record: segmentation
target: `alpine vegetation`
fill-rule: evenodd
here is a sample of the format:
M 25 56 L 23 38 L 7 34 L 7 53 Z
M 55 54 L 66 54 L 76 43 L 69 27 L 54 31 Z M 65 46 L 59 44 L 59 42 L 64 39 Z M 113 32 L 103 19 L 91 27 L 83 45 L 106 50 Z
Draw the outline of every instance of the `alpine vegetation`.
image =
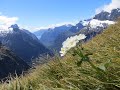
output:
M 65 41 L 62 43 L 63 47 L 61 48 L 60 55 L 63 56 L 72 48 L 76 46 L 79 41 L 85 39 L 87 37 L 83 34 L 79 34 L 79 35 L 72 36 L 67 38 L 66 41 Z
M 92 53 L 88 51 L 85 53 L 86 50 L 81 46 L 83 45 L 80 45 L 80 48 L 77 44 L 79 43 L 79 41 L 84 39 L 87 37 L 83 34 L 78 34 L 80 35 L 77 35 L 70 37 L 67 38 L 66 41 L 64 41 L 62 45 L 64 46 L 61 48 L 60 54 L 62 58 L 67 52 L 69 52 L 70 49 L 73 48 L 73 54 L 72 52 L 73 56 L 78 55 L 80 59 L 80 60 L 76 62 L 78 63 L 76 63 L 78 67 L 81 66 L 82 63 L 84 62 L 88 62 L 92 68 L 96 70 L 99 75 L 104 74 L 106 73 L 104 72 L 106 68 L 106 66 L 105 68 L 106 63 L 103 65 L 98 67 L 93 64 L 90 59 L 89 56 L 93 54 Z

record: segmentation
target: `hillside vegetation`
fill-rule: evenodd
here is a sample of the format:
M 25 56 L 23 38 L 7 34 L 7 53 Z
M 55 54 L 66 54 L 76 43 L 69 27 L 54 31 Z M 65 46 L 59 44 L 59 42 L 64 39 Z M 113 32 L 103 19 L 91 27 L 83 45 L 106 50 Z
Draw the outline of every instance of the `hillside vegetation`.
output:
M 16 77 L 14 80 L 8 81 L 5 83 L 1 83 L 0 88 L 2 90 L 120 90 L 120 22 L 113 25 L 111 25 L 108 29 L 103 31 L 103 33 L 96 36 L 96 37 L 84 44 L 83 45 L 84 49 L 94 54 L 89 56 L 90 59 L 92 63 L 94 63 L 95 66 L 101 66 L 105 64 L 106 66 L 106 68 L 105 73 L 103 73 L 99 74 L 96 70 L 91 67 L 88 62 L 83 62 L 82 66 L 77 66 L 76 62 L 80 59 L 78 56 L 73 56 L 72 54 L 68 53 L 65 57 L 61 58 L 57 57 L 52 58 L 52 60 L 46 64 L 42 65 L 36 67 L 36 69 L 30 71 L 26 76 Z M 107 64 L 104 63 L 109 63 Z

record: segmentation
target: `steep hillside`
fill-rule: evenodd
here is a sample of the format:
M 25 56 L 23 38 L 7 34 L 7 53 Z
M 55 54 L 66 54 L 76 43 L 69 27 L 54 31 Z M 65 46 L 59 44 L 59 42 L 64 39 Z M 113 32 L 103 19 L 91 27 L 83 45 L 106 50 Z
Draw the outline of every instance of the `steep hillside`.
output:
M 97 72 L 96 69 L 92 68 L 89 63 L 85 62 L 83 62 L 82 66 L 79 66 L 75 63 L 80 60 L 80 57 L 79 56 L 75 56 L 70 53 L 68 53 L 65 57 L 61 58 L 56 57 L 52 59 L 54 61 L 51 61 L 48 63 L 44 65 L 36 67 L 36 69 L 31 73 L 27 75 L 25 76 L 27 77 L 21 77 L 20 79 L 16 78 L 16 80 L 11 81 L 9 84 L 5 83 L 6 84 L 1 84 L 0 87 L 2 87 L 1 90 L 19 90 L 23 89 L 28 90 L 120 90 L 120 44 L 120 22 L 114 25 L 111 25 L 108 29 L 103 31 L 102 34 L 100 34 L 95 37 L 90 41 L 86 42 L 88 43 L 83 44 L 84 49 L 83 52 L 88 52 L 92 53 L 89 57 L 91 62 L 97 67 L 102 66 L 101 68 L 105 71 L 104 72 L 102 71 Z M 105 65 L 106 68 L 102 67 Z
M 17 56 L 12 52 L 4 46 L 0 46 L 0 79 L 6 79 L 4 78 L 11 74 L 15 75 L 15 73 L 19 75 L 20 74 L 21 74 L 25 71 L 31 67 L 27 65 L 26 62 L 24 62 L 21 58 Z

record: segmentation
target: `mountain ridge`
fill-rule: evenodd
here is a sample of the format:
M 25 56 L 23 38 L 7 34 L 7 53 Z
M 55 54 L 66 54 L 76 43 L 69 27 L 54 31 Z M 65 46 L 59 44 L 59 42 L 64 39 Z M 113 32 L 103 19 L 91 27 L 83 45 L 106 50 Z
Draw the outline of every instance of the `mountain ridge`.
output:
M 17 24 L 13 25 L 9 28 L 13 29 L 11 31 L 4 34 L 4 35 L 0 33 L 0 41 L 1 41 L 3 45 L 7 46 L 9 48 L 20 57 L 25 61 L 29 63 L 31 63 L 32 59 L 37 57 L 41 54 L 47 54 L 51 55 L 53 53 L 42 44 L 40 42 L 36 36 L 28 31 L 24 29 L 20 29 Z
M 50 49 L 54 51 L 55 51 L 59 52 L 61 45 L 62 47 L 62 42 L 66 40 L 69 37 L 76 34 L 80 33 L 88 35 L 89 38 L 86 39 L 88 40 L 100 33 L 109 26 L 109 25 L 114 24 L 116 19 L 119 18 L 120 14 L 120 8 L 116 8 L 118 9 L 113 9 L 111 12 L 111 13 L 103 11 L 98 14 L 97 14 L 92 18 L 85 20 L 81 21 L 75 25 L 68 29 L 63 32 L 59 32 L 59 33 L 56 37 L 55 34 L 51 34 L 49 33 L 56 32 L 57 32 L 57 28 L 56 31 L 51 31 L 55 29 L 50 29 L 46 30 L 43 34 L 41 34 L 40 42 L 44 43 L 42 44 L 44 45 Z M 45 38 L 49 37 L 48 38 L 48 39 Z M 109 15 L 109 19 L 108 17 Z
M 109 20 L 113 21 L 118 19 L 119 16 L 120 18 L 120 8 L 116 8 L 118 9 L 114 9 L 110 12 L 103 11 L 96 15 L 94 16 L 96 17 L 92 17 L 95 19 L 102 20 Z
M 51 45 L 53 45 L 55 39 L 59 34 L 68 30 L 73 26 L 69 24 L 70 25 L 63 25 L 58 27 L 50 28 L 44 33 L 43 34 L 40 39 L 40 42 L 47 47 L 51 47 Z
M 82 44 L 84 51 L 83 52 L 92 54 L 89 56 L 90 60 L 96 67 L 100 67 L 101 66 L 105 71 L 102 72 L 102 71 L 98 73 L 96 70 L 91 67 L 87 61 L 83 62 L 81 66 L 78 66 L 76 62 L 80 61 L 81 57 L 73 55 L 72 53 L 67 53 L 64 57 L 60 58 L 56 57 L 51 59 L 53 60 L 47 63 L 48 64 L 40 65 L 34 70 L 29 74 L 28 73 L 25 77 L 17 78 L 13 81 L 12 81 L 8 84 L 5 83 L 0 85 L 0 86 L 4 88 L 1 90 L 7 90 L 21 87 L 22 89 L 26 89 L 28 90 L 32 88 L 34 90 L 40 89 L 41 90 L 48 89 L 55 90 L 59 89 L 66 90 L 70 90 L 71 88 L 74 90 L 98 90 L 96 89 L 105 90 L 120 90 L 120 86 L 119 88 L 120 82 L 119 83 L 120 78 L 119 76 L 120 74 L 120 20 L 119 22 L 109 26 L 109 27 L 100 34 L 95 37 L 91 40 L 83 44 Z M 81 49 L 81 43 L 79 43 L 77 47 Z M 73 52 L 73 49 L 71 49 L 70 52 Z

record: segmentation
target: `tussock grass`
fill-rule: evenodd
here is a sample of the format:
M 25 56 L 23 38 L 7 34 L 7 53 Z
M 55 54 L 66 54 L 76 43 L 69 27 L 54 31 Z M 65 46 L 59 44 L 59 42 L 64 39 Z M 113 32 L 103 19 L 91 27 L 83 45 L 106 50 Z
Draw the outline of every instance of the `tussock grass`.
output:
M 45 64 L 40 66 L 37 66 L 36 69 L 31 70 L 30 73 L 25 76 L 17 77 L 14 79 L 10 81 L 7 81 L 10 83 L 1 83 L 0 86 L 0 90 L 120 90 L 120 21 L 118 24 L 112 25 L 106 30 L 104 30 L 102 34 L 98 35 L 90 41 L 84 44 L 83 47 L 90 52 L 94 53 L 90 57 L 91 62 L 93 62 L 95 66 L 98 66 L 108 61 L 111 61 L 106 69 L 105 73 L 99 74 L 86 62 L 83 63 L 81 67 L 79 67 L 76 65 L 76 61 L 80 60 L 78 56 L 73 56 L 69 53 L 64 57 L 63 58 L 55 57 L 52 60 Z

